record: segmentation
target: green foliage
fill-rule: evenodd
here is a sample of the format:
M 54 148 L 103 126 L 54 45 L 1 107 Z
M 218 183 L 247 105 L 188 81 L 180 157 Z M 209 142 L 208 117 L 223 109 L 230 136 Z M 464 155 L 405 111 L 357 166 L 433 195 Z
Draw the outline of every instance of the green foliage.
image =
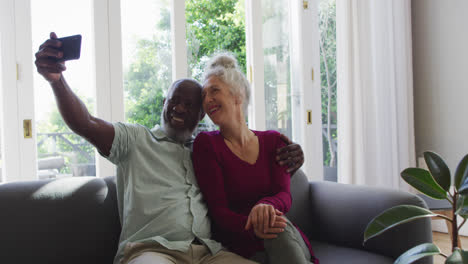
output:
M 432 176 L 429 171 L 419 168 L 406 168 L 401 174 L 402 177 L 406 182 L 419 191 L 432 198 L 437 199 L 446 199 L 447 195 L 446 191 L 438 184 Z
M 387 210 L 373 219 L 366 228 L 364 235 L 364 242 L 368 241 L 367 240 L 379 235 L 393 227 L 416 219 L 437 216 L 437 215 L 426 209 L 417 206 L 409 205 L 400 205 L 391 208 Z
M 153 40 L 139 40 L 137 46 L 136 59 L 129 67 L 128 71 L 124 74 L 124 90 L 126 94 L 125 108 L 127 121 L 131 123 L 138 123 L 147 127 L 152 127 L 160 122 L 160 117 L 163 104 L 164 95 L 171 83 L 172 66 L 171 65 L 171 48 L 168 41 L 170 32 L 158 36 L 154 36 Z
M 436 214 L 424 208 L 414 206 L 402 205 L 393 207 L 385 211 L 371 221 L 368 225 L 365 231 L 364 242 L 396 226 L 419 218 L 436 216 L 451 222 L 455 227 L 452 233 L 452 254 L 448 257 L 442 253 L 432 244 L 423 244 L 409 250 L 399 257 L 395 263 L 400 263 L 402 264 L 411 263 L 423 257 L 440 254 L 446 258 L 446 263 L 468 264 L 468 252 L 459 249 L 458 240 L 458 231 L 463 225 L 468 217 L 468 199 L 461 190 L 468 190 L 467 175 L 467 164 L 468 154 L 461 160 L 457 168 L 454 190 L 450 191 L 450 186 L 451 178 L 450 171 L 444 160 L 437 154 L 433 152 L 425 152 L 424 157 L 430 171 L 418 168 L 408 168 L 402 171 L 401 175 L 404 180 L 419 191 L 426 195 L 436 199 L 445 199 L 449 201 L 452 206 L 452 218 Z M 457 223 L 457 216 L 463 217 L 464 221 L 459 226 Z
M 336 59 L 336 0 L 327 0 L 319 2 L 319 21 L 320 43 L 320 61 L 321 85 L 322 123 L 326 124 L 330 123 L 331 136 L 330 138 L 324 137 L 324 146 L 324 153 L 323 157 L 324 161 L 324 165 L 332 167 L 336 166 L 336 157 L 332 158 L 332 154 L 330 151 L 336 152 L 331 142 L 336 142 L 337 136 L 336 128 L 332 128 L 337 122 L 337 97 L 336 90 L 337 86 Z M 328 120 L 328 116 L 330 113 L 330 120 Z
M 446 263 L 447 264 L 458 264 L 462 263 L 463 264 L 467 264 L 468 262 L 468 252 L 458 248 L 453 251 L 452 255 L 447 258 Z
M 190 73 L 194 78 L 200 80 L 207 58 L 214 53 L 222 51 L 228 51 L 234 54 L 238 60 L 240 68 L 244 70 L 245 74 L 246 64 L 245 25 L 245 10 L 244 5 L 245 1 L 233 0 L 193 0 L 185 2 L 187 38 L 187 44 L 189 57 L 188 60 Z
M 149 127 L 159 124 L 165 94 L 172 81 L 170 76 L 172 75 L 170 29 L 170 14 L 168 9 L 161 9 L 161 19 L 156 26 L 156 32 L 151 40 L 138 40 L 134 60 L 126 71 L 124 77 L 124 88 L 126 95 L 125 109 L 127 122 L 136 123 Z M 202 0 L 186 1 L 186 17 L 188 56 L 189 67 L 194 78 L 200 80 L 207 59 L 211 54 L 221 51 L 229 51 L 236 55 L 241 68 L 245 70 L 245 46 L 244 1 L 230 0 L 218 0 L 214 1 Z
M 435 153 L 431 152 L 425 152 L 424 155 L 425 161 L 428 167 L 430 172 L 434 179 L 445 191 L 449 190 L 451 184 L 450 171 L 449 169 L 441 157 Z
M 136 45 L 136 49 L 131 63 L 124 73 L 125 111 L 127 122 L 140 124 L 150 128 L 159 123 L 162 109 L 164 96 L 172 81 L 172 59 L 171 40 L 170 9 L 161 8 L 160 11 L 160 19 L 155 26 L 156 28 L 151 39 L 139 39 Z
M 436 255 L 440 255 L 440 250 L 435 244 L 431 243 L 425 243 L 414 247 L 403 254 L 396 260 L 394 264 L 400 264 L 411 263 L 420 259 L 424 257 Z
M 464 157 L 457 167 L 455 175 L 455 187 L 461 191 L 459 192 L 461 192 L 465 191 L 461 189 L 461 185 L 468 186 L 468 184 L 464 183 L 467 181 L 468 177 L 468 155 L 465 155 Z M 466 193 L 462 193 L 465 194 L 466 196 Z

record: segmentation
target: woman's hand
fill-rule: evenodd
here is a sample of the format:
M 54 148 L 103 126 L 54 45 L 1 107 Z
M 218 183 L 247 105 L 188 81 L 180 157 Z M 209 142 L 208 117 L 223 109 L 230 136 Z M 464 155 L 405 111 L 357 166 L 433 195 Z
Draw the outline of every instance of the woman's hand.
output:
M 248 230 L 253 227 L 256 235 L 261 238 L 272 238 L 276 237 L 276 234 L 282 232 L 284 227 L 286 226 L 286 220 L 282 217 L 283 213 L 276 209 L 272 205 L 266 204 L 256 204 L 252 209 L 250 213 L 246 224 L 245 229 Z
M 282 216 L 276 216 L 274 225 L 271 227 L 267 228 L 267 232 L 261 232 L 261 230 L 254 229 L 254 232 L 257 237 L 261 239 L 272 239 L 277 237 L 279 233 L 283 232 L 285 227 L 286 227 L 286 220 L 287 219 Z

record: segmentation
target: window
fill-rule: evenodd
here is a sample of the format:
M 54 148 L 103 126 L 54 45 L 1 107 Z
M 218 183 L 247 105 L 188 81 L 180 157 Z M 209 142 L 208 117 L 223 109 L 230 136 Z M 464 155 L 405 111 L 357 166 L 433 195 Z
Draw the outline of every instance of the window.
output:
M 172 66 L 171 33 L 170 1 L 166 0 L 142 0 L 138 1 L 122 0 L 121 5 L 122 29 L 122 53 L 123 67 L 125 115 L 127 122 L 140 124 L 151 128 L 160 123 L 161 112 L 166 91 L 172 82 Z
M 264 77 L 266 125 L 267 130 L 276 130 L 292 138 L 291 101 L 290 64 L 290 48 L 289 44 L 290 36 L 289 34 L 290 30 L 288 1 L 284 0 L 262 0 L 262 6 L 263 14 L 262 19 L 264 73 Z
M 336 90 L 337 86 L 336 63 L 336 4 L 335 0 L 321 0 L 319 5 L 320 55 L 321 76 L 322 122 L 323 148 L 324 176 L 325 180 L 337 181 L 337 103 L 336 99 L 337 97 Z
M 318 72 L 319 61 L 317 39 L 316 8 L 307 8 L 301 1 L 267 0 L 173 1 L 169 0 L 73 1 L 48 0 L 38 1 L 22 1 L 6 0 L 0 2 L 1 32 L 9 37 L 2 43 L 3 85 L 18 88 L 5 90 L 3 124 L 15 131 L 2 134 L 4 147 L 8 147 L 8 156 L 2 157 L 5 174 L 16 175 L 11 180 L 36 179 L 37 168 L 41 169 L 40 178 L 95 175 L 96 168 L 100 176 L 115 175 L 114 166 L 96 155 L 94 148 L 66 128 L 60 116 L 50 87 L 36 72 L 32 62 L 34 53 L 53 29 L 60 37 L 80 33 L 83 37 L 81 60 L 68 62 L 65 75 L 69 84 L 95 115 L 111 122 L 126 121 L 151 127 L 159 123 L 164 95 L 174 78 L 190 77 L 200 80 L 207 59 L 216 52 L 227 51 L 233 53 L 252 84 L 252 98 L 248 116 L 249 127 L 259 130 L 270 129 L 278 130 L 302 145 L 306 155 L 305 171 L 321 171 L 322 167 L 314 163 L 322 153 L 322 144 L 316 141 L 319 122 L 310 125 L 305 122 L 305 112 L 311 110 L 313 120 L 320 120 L 320 95 L 315 94 L 317 85 L 310 77 L 311 68 Z M 32 118 L 33 139 L 22 138 L 22 121 Z M 200 130 L 216 129 L 202 123 Z M 313 173 L 315 179 L 321 179 L 321 173 Z M 15 68 L 19 70 L 20 79 L 16 78 Z
M 238 61 L 241 69 L 246 73 L 246 57 L 245 34 L 245 1 L 241 0 L 226 0 L 216 6 L 213 1 L 205 0 L 200 1 L 185 1 L 186 32 L 188 71 L 188 76 L 197 80 L 202 81 L 202 75 L 206 64 L 213 54 L 221 52 L 227 52 L 233 54 Z M 195 134 L 201 131 L 210 131 L 216 129 L 216 127 L 206 114 L 205 119 L 200 122 Z
M 222 5 L 214 5 L 212 1 L 205 0 L 203 1 L 186 1 L 185 13 L 186 19 L 186 34 L 188 54 L 188 76 L 201 81 L 202 74 L 207 61 L 214 53 L 221 52 L 229 52 L 235 55 L 239 63 L 240 68 L 245 72 L 246 66 L 245 33 L 245 1 L 239 0 L 229 0 L 223 1 Z
M 64 75 L 73 90 L 85 104 L 90 112 L 94 114 L 95 104 L 95 92 L 93 51 L 94 45 L 93 22 L 93 9 L 91 0 L 84 1 L 80 0 L 71 1 L 51 0 L 31 1 L 32 46 L 34 55 L 38 48 L 49 36 L 50 31 L 54 30 L 59 37 L 81 34 L 82 38 L 81 56 L 79 61 L 66 61 L 67 70 Z M 94 147 L 82 138 L 70 131 L 61 117 L 57 107 L 52 89 L 45 79 L 34 70 L 34 97 L 37 138 L 37 149 L 38 177 L 42 179 L 69 176 L 96 176 Z

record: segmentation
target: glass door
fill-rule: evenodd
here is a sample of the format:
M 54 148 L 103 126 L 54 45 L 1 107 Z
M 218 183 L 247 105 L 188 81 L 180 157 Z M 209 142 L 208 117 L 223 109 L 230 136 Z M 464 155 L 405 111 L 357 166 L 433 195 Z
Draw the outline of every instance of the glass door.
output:
M 186 1 L 185 6 L 187 55 L 188 71 L 188 77 L 193 78 L 201 82 L 204 69 L 206 64 L 213 54 L 224 52 L 230 53 L 235 56 L 242 70 L 246 75 L 246 47 L 245 24 L 245 1 L 241 0 L 228 0 L 223 2 L 215 1 Z M 205 119 L 200 122 L 195 134 L 202 131 L 210 131 L 218 129 L 206 114 Z
M 337 138 L 338 134 L 337 127 L 337 82 L 336 59 L 336 0 L 320 0 L 318 9 L 319 15 L 320 49 L 321 83 L 321 89 L 322 107 L 321 111 L 322 115 L 323 154 L 324 176 L 324 180 L 337 182 Z
M 94 49 L 93 12 L 92 0 L 76 0 L 72 1 L 52 0 L 42 0 L 40 1 L 31 1 L 31 15 L 33 55 L 44 41 L 49 38 L 49 34 L 52 30 L 60 37 L 78 34 L 82 34 L 81 58 L 77 60 L 66 62 L 67 69 L 64 73 L 65 78 L 72 89 L 86 105 L 91 114 L 95 113 L 96 102 L 95 98 Z M 38 178 L 43 179 L 76 176 L 96 176 L 95 153 L 94 147 L 82 138 L 72 132 L 66 125 L 61 117 L 56 104 L 54 95 L 49 84 L 34 70 L 34 82 L 37 152 Z
M 171 15 L 171 2 L 168 0 L 121 0 L 122 51 L 124 91 L 125 121 L 132 123 L 137 123 L 145 126 L 151 128 L 160 123 L 160 120 L 165 94 L 172 82 Z
M 249 111 L 250 128 L 261 130 L 265 129 L 279 131 L 295 142 L 300 144 L 304 152 L 305 162 L 302 168 L 311 179 L 321 180 L 323 168 L 322 157 L 322 142 L 320 106 L 321 102 L 320 93 L 320 67 L 317 13 L 318 5 L 317 1 L 260 0 L 262 1 L 246 0 L 247 62 L 248 74 L 253 87 L 252 100 L 252 106 Z
M 290 56 L 290 17 L 288 0 L 262 0 L 262 26 L 263 46 L 264 78 L 265 108 L 266 129 L 279 131 L 292 139 L 293 133 L 291 110 L 292 106 L 291 101 L 292 100 Z

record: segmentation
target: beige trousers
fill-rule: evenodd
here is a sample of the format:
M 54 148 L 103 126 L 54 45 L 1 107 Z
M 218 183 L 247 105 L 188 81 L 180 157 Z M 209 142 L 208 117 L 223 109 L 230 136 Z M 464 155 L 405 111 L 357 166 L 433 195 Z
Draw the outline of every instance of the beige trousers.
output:
M 156 243 L 129 243 L 126 247 L 124 253 L 124 257 L 121 262 L 123 264 L 219 264 L 255 264 L 256 262 L 246 259 L 234 253 L 224 250 L 219 251 L 217 254 L 213 255 L 205 245 L 191 244 L 188 252 L 184 252 L 168 249 Z

